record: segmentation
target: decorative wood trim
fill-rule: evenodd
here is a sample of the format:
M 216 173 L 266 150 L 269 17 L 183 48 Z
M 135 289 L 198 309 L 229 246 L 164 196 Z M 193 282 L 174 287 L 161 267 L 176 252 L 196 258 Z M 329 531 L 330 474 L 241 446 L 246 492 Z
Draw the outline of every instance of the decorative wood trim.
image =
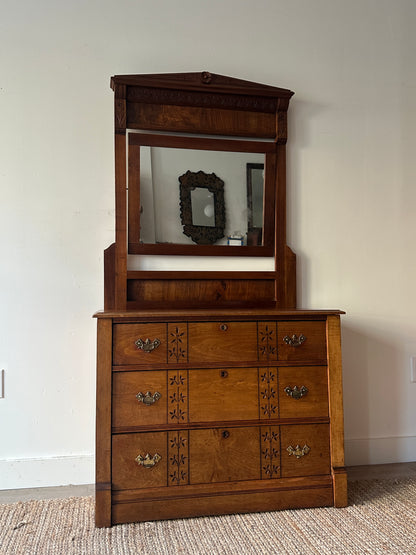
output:
M 188 91 L 156 88 L 154 87 L 139 87 L 129 86 L 127 89 L 127 101 L 132 102 L 184 106 L 194 106 L 208 108 L 235 109 L 245 111 L 272 113 L 276 112 L 278 106 L 278 102 L 277 98 L 257 97 L 242 95 L 230 95 L 218 93 Z
M 130 87 L 149 87 L 161 89 L 170 89 L 182 91 L 190 91 L 208 93 L 220 93 L 232 95 L 233 97 L 239 95 L 256 96 L 260 96 L 279 99 L 278 109 L 282 110 L 286 106 L 287 109 L 289 99 L 293 96 L 293 92 L 287 89 L 217 74 L 205 71 L 200 72 L 152 74 L 118 75 L 111 78 L 110 86 L 114 90 L 120 85 L 126 85 Z
M 189 417 L 188 401 L 189 397 L 188 392 L 188 371 L 185 369 L 176 369 L 178 370 L 168 371 L 168 422 L 176 424 L 187 424 Z
M 187 325 L 183 323 L 168 323 L 168 363 L 186 363 L 188 360 L 188 344 Z
M 189 484 L 189 432 L 184 430 L 182 431 L 172 431 L 168 433 L 168 486 L 176 486 Z
M 273 419 L 278 418 L 279 414 L 278 391 L 278 368 L 259 368 L 259 395 L 260 419 Z
M 262 479 L 271 479 L 280 478 L 281 474 L 281 467 L 280 454 L 281 450 L 280 445 L 280 430 L 279 426 L 267 426 L 269 427 L 261 426 L 260 431 L 261 459 L 261 475 Z
M 276 361 L 278 357 L 277 338 L 277 325 L 276 320 L 272 322 L 258 322 L 258 359 L 261 361 Z

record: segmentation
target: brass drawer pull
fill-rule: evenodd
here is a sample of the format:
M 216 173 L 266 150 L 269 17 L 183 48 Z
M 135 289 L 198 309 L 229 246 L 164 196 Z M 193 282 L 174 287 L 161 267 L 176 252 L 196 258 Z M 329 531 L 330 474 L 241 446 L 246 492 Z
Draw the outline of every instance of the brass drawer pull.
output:
M 293 455 L 298 459 L 306 455 L 310 452 L 311 448 L 307 445 L 305 444 L 302 449 L 298 444 L 294 449 L 292 446 L 287 447 L 287 451 L 289 452 L 289 456 Z
M 230 434 L 231 433 L 227 430 L 224 431 L 223 430 L 221 434 L 224 439 L 225 439 L 229 438 Z
M 156 402 L 161 398 L 161 394 L 160 393 L 156 391 L 153 395 L 149 391 L 144 394 L 145 393 L 139 392 L 136 396 L 137 400 L 148 406 L 152 405 Z
M 285 336 L 283 339 L 284 342 L 289 345 L 293 347 L 297 347 L 301 345 L 306 341 L 306 338 L 302 333 L 298 338 L 296 334 L 295 334 L 291 336 L 293 337 Z
M 222 370 L 220 371 L 220 375 L 223 379 L 224 378 L 228 377 L 228 371 L 224 370 Z
M 222 324 L 219 326 L 221 331 L 227 331 L 228 329 L 228 325 L 226 324 Z
M 301 386 L 299 389 L 297 385 L 292 388 L 288 386 L 284 389 L 284 390 L 287 395 L 287 396 L 292 397 L 292 398 L 297 400 L 307 395 L 309 389 L 305 386 Z
M 135 460 L 138 464 L 140 466 L 142 466 L 147 469 L 154 467 L 161 459 L 162 457 L 157 453 L 155 453 L 152 458 L 149 453 L 147 453 L 144 458 L 142 455 L 138 455 Z
M 156 338 L 152 341 L 148 338 L 143 341 L 141 338 L 140 338 L 135 341 L 135 344 L 139 350 L 142 350 L 147 353 L 151 352 L 157 348 L 161 343 L 161 341 L 157 338 Z

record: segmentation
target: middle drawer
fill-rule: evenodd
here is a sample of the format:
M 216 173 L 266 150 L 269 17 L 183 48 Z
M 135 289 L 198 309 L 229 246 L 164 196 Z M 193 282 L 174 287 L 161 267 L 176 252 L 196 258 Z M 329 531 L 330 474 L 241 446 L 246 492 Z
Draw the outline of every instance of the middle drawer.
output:
M 327 370 L 325 366 L 306 366 L 308 367 L 228 368 L 155 371 L 115 372 L 113 376 L 113 402 L 112 425 L 116 428 L 170 424 L 185 424 L 195 422 L 236 421 L 262 419 L 328 417 Z

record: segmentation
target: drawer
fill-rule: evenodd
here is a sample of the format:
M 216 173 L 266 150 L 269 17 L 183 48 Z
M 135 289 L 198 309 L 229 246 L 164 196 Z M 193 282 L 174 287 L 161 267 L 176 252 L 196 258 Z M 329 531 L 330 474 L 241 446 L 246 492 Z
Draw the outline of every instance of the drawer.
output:
M 188 325 L 189 347 L 189 363 L 208 362 L 251 361 L 257 361 L 257 326 L 256 322 L 190 322 Z
M 319 321 L 293 321 L 289 322 L 278 322 L 278 359 L 281 361 L 303 361 L 326 360 L 326 323 Z
M 158 364 L 167 362 L 167 335 L 166 324 L 160 323 L 139 323 L 137 324 L 115 324 L 113 327 L 113 364 L 117 365 L 126 364 Z
M 234 427 L 206 429 L 177 430 L 165 432 L 149 432 L 113 435 L 112 444 L 112 489 L 116 490 L 241 481 L 260 480 L 330 474 L 329 445 L 329 424 L 308 424 L 301 425 Z
M 165 424 L 167 421 L 167 373 L 162 371 L 140 371 L 136 372 L 113 372 L 113 399 L 112 422 L 112 427 L 123 427 L 143 425 L 154 425 Z
M 202 422 L 258 419 L 259 411 L 258 376 L 258 368 L 227 368 L 223 369 L 189 370 L 189 419 L 193 422 Z
M 328 389 L 327 366 L 308 366 L 306 367 L 279 367 L 279 396 L 280 418 L 321 417 L 328 417 Z
M 305 425 L 285 425 L 281 426 L 281 478 L 329 474 L 330 472 L 330 457 L 329 424 L 307 424 Z
M 167 424 L 184 424 L 195 422 L 233 421 L 284 418 L 328 417 L 328 401 L 327 370 L 325 366 L 311 366 L 299 367 L 293 367 L 189 369 L 182 369 L 153 371 L 113 372 L 113 401 L 112 424 L 114 428 L 121 427 L 148 426 Z

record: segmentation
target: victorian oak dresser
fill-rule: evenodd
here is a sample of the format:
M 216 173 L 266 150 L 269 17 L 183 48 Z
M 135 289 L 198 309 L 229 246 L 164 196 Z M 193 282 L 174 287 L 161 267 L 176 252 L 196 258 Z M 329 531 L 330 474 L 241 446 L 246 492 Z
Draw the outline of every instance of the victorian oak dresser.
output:
M 98 313 L 96 453 L 96 525 L 100 527 L 125 522 L 295 508 L 347 505 L 347 485 L 344 464 L 340 310 L 302 310 L 296 308 L 296 257 L 286 243 L 286 167 L 287 113 L 292 91 L 204 72 L 199 73 L 115 76 L 110 82 L 115 94 L 116 241 L 104 252 L 105 310 Z

